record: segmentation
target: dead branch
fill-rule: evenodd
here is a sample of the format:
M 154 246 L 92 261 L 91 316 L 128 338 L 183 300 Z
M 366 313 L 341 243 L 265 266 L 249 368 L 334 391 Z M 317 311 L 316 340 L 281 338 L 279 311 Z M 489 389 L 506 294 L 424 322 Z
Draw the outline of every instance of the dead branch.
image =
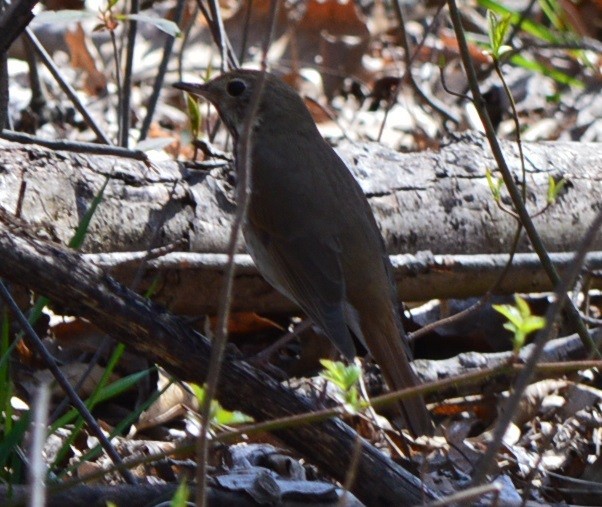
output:
M 190 170 L 171 162 L 151 167 L 126 158 L 68 153 L 0 141 L 0 203 L 10 213 L 17 212 L 44 236 L 66 245 L 89 205 L 108 177 L 109 183 L 84 245 L 84 252 L 104 255 L 97 260 L 125 285 L 141 277 L 140 291 L 144 291 L 159 278 L 156 300 L 174 311 L 191 315 L 215 311 L 216 296 L 225 264 L 219 254 L 225 251 L 235 205 L 231 198 L 228 170 L 223 168 L 206 172 Z M 368 195 L 391 253 L 414 255 L 393 258 L 398 265 L 397 279 L 400 297 L 406 301 L 481 295 L 495 281 L 505 258 L 487 255 L 507 253 L 515 230 L 514 220 L 494 205 L 484 172 L 495 167 L 482 138 L 473 134 L 450 141 L 438 152 L 399 154 L 376 144 L 344 144 L 339 148 Z M 595 143 L 535 143 L 526 145 L 528 176 L 528 205 L 533 212 L 544 208 L 549 176 L 568 181 L 560 200 L 535 220 L 550 252 L 570 252 L 591 220 L 602 188 L 599 170 L 601 148 Z M 233 309 L 238 310 L 289 311 L 293 306 L 264 282 L 244 257 L 240 260 Z M 511 272 L 500 290 L 505 293 L 550 290 L 549 282 L 532 256 L 517 259 L 516 269 Z M 508 142 L 504 147 L 518 179 L 518 162 L 514 145 Z M 153 249 L 177 250 L 163 258 L 151 253 Z M 527 255 L 528 244 L 522 239 L 520 249 Z M 602 251 L 602 236 L 593 247 Z M 148 249 L 152 262 L 144 263 Z
M 196 333 L 180 319 L 129 290 L 83 259 L 81 255 L 35 238 L 27 226 L 17 222 L 5 213 L 0 213 L 0 276 L 10 281 L 28 286 L 87 319 L 134 350 L 144 355 L 181 379 L 203 384 L 207 372 L 210 344 L 206 338 Z M 294 393 L 264 373 L 253 368 L 230 351 L 225 358 L 218 399 L 227 407 L 239 409 L 260 421 L 314 411 L 317 407 L 309 400 Z M 352 491 L 364 503 L 372 505 L 413 505 L 434 497 L 434 493 L 424 489 L 419 479 L 402 468 L 366 442 L 362 442 L 362 453 L 357 474 L 361 479 L 354 484 Z M 337 418 L 313 424 L 275 431 L 275 435 L 341 482 L 351 460 L 356 436 L 354 431 Z

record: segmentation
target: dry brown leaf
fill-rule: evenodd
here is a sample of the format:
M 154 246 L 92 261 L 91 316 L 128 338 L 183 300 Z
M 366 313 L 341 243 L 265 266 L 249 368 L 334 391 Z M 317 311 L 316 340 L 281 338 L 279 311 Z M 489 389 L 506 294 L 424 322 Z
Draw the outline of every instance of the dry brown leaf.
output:
M 274 330 L 285 331 L 282 327 L 269 319 L 260 316 L 254 312 L 238 312 L 231 314 L 228 324 L 228 332 L 231 334 L 248 334 L 260 332 L 268 330 Z M 210 320 L 211 329 L 215 329 L 216 317 L 211 316 Z
M 517 425 L 521 426 L 535 417 L 539 411 L 543 402 L 546 397 L 557 393 L 558 391 L 566 388 L 568 384 L 566 381 L 551 379 L 546 379 L 539 382 L 529 385 L 525 391 L 514 418 Z
M 76 471 L 76 477 L 85 477 L 92 474 L 96 473 L 101 472 L 103 468 L 100 464 L 93 462 L 87 461 L 83 461 L 77 466 Z M 86 482 L 89 484 L 99 484 L 104 482 L 101 478 L 93 480 L 87 480 Z
M 330 34 L 340 36 L 346 35 L 351 36 L 368 37 L 369 33 L 365 19 L 358 11 L 355 2 L 349 1 L 342 2 L 337 0 L 310 0 L 305 13 L 298 25 L 296 30 L 298 35 L 302 34 L 307 37 L 318 38 L 322 30 L 326 30 Z
M 298 59 L 305 64 L 315 64 L 315 60 L 317 48 L 321 61 L 319 67 L 324 85 L 324 91 L 328 97 L 332 97 L 346 77 L 363 74 L 362 57 L 368 49 L 370 34 L 366 21 L 357 8 L 355 2 L 349 1 L 342 2 L 335 0 L 310 0 L 305 13 L 294 30 L 292 37 Z
M 243 0 L 232 16 L 224 20 L 224 24 L 225 30 L 229 37 L 235 52 L 239 51 L 244 41 L 246 48 L 262 44 L 268 29 L 271 18 L 271 8 L 272 4 L 271 0 Z M 284 33 L 289 25 L 288 16 L 288 9 L 284 4 L 278 10 L 273 34 L 272 41 L 278 40 Z M 247 33 L 247 40 L 243 41 L 243 34 Z M 246 31 L 247 20 L 250 28 Z M 251 8 L 250 17 L 248 13 L 249 6 Z
M 134 425 L 130 432 L 130 437 L 143 429 L 158 426 L 175 419 L 183 416 L 187 411 L 188 407 L 197 408 L 197 401 L 195 396 L 181 384 L 176 383 L 172 383 L 150 407 L 141 414 L 134 428 Z M 159 375 L 158 388 L 159 390 L 163 389 L 170 381 L 162 371 Z
M 85 34 L 79 22 L 75 28 L 66 30 L 64 38 L 69 50 L 73 67 L 77 69 L 81 69 L 85 75 L 84 89 L 89 95 L 96 96 L 106 93 L 107 79 L 96 67 L 96 63 L 88 48 Z

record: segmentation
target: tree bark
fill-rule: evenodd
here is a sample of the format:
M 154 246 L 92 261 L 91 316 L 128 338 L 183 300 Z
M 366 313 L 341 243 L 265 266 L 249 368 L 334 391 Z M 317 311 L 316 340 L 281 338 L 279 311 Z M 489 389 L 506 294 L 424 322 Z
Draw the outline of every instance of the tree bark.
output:
M 207 172 L 191 170 L 172 162 L 148 167 L 141 162 L 117 157 L 54 152 L 44 148 L 0 142 L 0 203 L 10 213 L 16 212 L 46 237 L 66 245 L 103 183 L 109 179 L 103 200 L 93 218 L 83 249 L 120 281 L 129 285 L 136 279 L 137 290 L 144 291 L 155 283 L 154 299 L 178 313 L 193 315 L 216 312 L 216 296 L 222 281 L 229 230 L 235 206 L 231 190 L 232 175 L 226 167 Z M 495 205 L 484 171 L 495 167 L 482 136 L 472 134 L 446 141 L 439 152 L 400 154 L 376 144 L 342 144 L 339 149 L 366 192 L 393 257 L 400 298 L 409 301 L 481 295 L 491 287 L 504 266 L 516 228 L 514 219 Z M 549 176 L 568 180 L 558 202 L 534 220 L 550 252 L 570 252 L 600 206 L 602 145 L 591 143 L 526 143 L 527 201 L 534 213 L 545 207 Z M 262 280 L 248 257 L 239 257 L 233 309 L 272 312 L 291 311 L 294 306 Z M 523 253 L 498 290 L 503 293 L 551 290 L 551 286 L 523 237 L 518 248 Z M 502 145 L 519 181 L 521 174 L 515 144 Z M 602 253 L 590 257 L 592 268 L 601 268 Z M 559 268 L 571 261 L 569 255 L 558 255 Z M 593 247 L 602 251 L 602 235 Z
M 126 288 L 86 261 L 77 253 L 37 239 L 27 225 L 20 224 L 4 213 L 0 213 L 0 276 L 12 282 L 25 285 L 87 319 L 109 334 L 181 379 L 203 385 L 205 380 L 211 343 L 178 318 Z M 224 358 L 218 396 L 224 406 L 240 410 L 261 421 L 314 411 L 318 408 L 308 399 L 297 394 L 243 361 L 231 351 Z M 434 493 L 425 488 L 418 479 L 362 439 L 356 482 L 350 490 L 367 505 L 412 505 L 422 503 L 424 498 L 434 498 Z M 320 467 L 324 471 L 343 483 L 352 460 L 357 434 L 339 419 L 275 430 L 275 435 Z

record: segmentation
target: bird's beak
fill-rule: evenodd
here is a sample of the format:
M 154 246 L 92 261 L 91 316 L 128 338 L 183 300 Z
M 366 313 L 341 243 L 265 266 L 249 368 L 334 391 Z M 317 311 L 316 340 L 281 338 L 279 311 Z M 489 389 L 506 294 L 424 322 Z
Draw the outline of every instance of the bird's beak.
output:
M 200 83 L 177 82 L 172 85 L 174 88 L 182 90 L 187 92 L 193 95 L 208 98 L 208 94 L 205 85 Z

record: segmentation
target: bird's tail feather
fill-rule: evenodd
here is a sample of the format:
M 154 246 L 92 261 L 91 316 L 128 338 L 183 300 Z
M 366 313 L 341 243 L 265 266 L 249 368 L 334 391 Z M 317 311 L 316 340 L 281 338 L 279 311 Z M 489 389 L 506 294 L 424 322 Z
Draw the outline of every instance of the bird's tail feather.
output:
M 381 319 L 365 319 L 362 323 L 362 330 L 369 350 L 374 359 L 380 367 L 387 385 L 391 391 L 399 390 L 419 385 L 419 381 L 410 364 L 405 341 L 405 336 L 399 336 L 402 331 L 396 322 L 393 309 L 391 309 L 391 318 Z M 413 396 L 399 401 L 399 410 L 406 426 L 415 436 L 422 435 L 431 435 L 433 430 L 431 418 L 422 396 Z

